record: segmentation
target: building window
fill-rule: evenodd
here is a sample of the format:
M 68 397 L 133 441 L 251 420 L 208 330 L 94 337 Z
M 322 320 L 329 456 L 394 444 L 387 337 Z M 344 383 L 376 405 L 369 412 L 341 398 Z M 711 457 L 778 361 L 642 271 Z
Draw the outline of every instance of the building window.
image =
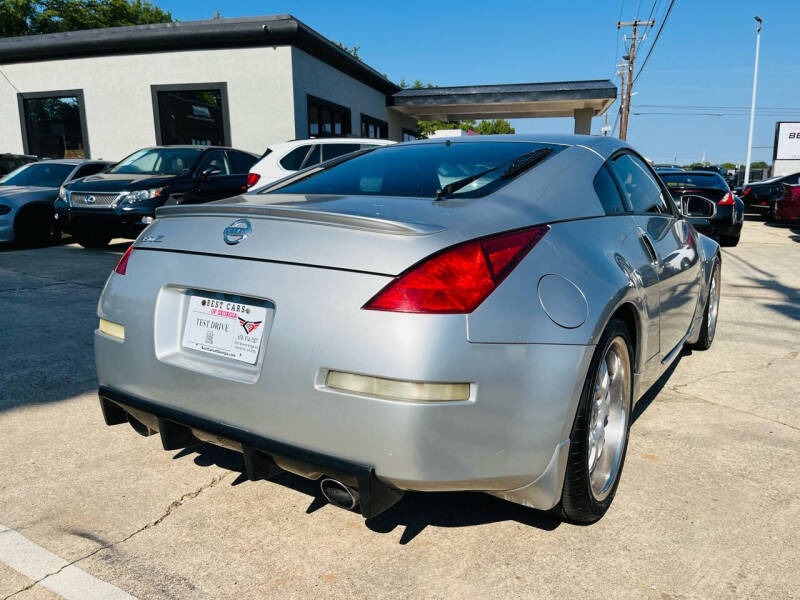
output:
M 362 113 L 361 116 L 361 138 L 369 138 L 388 139 L 388 122 L 374 118 Z
M 308 137 L 339 137 L 351 134 L 351 124 L 350 109 L 313 96 L 307 95 L 308 119 Z
M 416 141 L 419 137 L 419 133 L 403 127 L 402 132 L 402 142 Z
M 30 93 L 19 93 L 18 98 L 24 152 L 44 158 L 90 158 L 83 95 L 82 89 L 61 91 Z
M 157 145 L 208 145 L 231 146 L 230 127 L 226 82 L 176 85 L 151 85 Z

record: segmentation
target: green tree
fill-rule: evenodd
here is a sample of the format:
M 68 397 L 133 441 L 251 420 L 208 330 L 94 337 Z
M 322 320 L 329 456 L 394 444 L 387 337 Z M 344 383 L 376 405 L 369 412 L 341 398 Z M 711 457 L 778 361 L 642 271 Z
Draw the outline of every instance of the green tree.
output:
M 733 170 L 737 169 L 737 165 L 734 163 L 728 162 L 725 162 L 721 163 L 722 168 L 723 167 L 727 170 Z
M 0 0 L 0 37 L 29 35 L 121 26 L 169 22 L 174 21 L 171 14 L 145 0 Z
M 768 168 L 768 164 L 766 162 L 762 161 L 758 161 L 754 162 L 751 162 L 751 169 L 764 169 Z

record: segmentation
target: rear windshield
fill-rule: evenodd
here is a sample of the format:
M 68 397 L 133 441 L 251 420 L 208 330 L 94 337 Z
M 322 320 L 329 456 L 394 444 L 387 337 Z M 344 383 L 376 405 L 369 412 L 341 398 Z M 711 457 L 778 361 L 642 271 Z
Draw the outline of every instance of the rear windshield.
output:
M 49 187 L 59 187 L 69 175 L 76 166 L 60 163 L 49 163 L 45 162 L 35 163 L 29 164 L 19 168 L 0 179 L 0 185 L 30 186 Z
M 695 187 L 708 189 L 709 188 L 728 191 L 728 186 L 724 179 L 718 174 L 709 172 L 710 173 L 698 174 L 676 173 L 661 173 L 659 177 L 664 181 L 668 188 L 675 188 L 679 189 Z
M 536 150 L 546 148 L 553 154 L 563 148 L 544 144 L 525 142 L 488 142 L 432 143 L 382 146 L 362 152 L 320 170 L 312 169 L 298 181 L 294 178 L 265 190 L 266 193 L 326 194 L 339 195 L 373 195 L 433 198 L 445 186 L 496 168 L 453 192 L 452 196 L 467 197 L 485 195 L 509 179 L 503 177 L 505 167 L 521 156 Z

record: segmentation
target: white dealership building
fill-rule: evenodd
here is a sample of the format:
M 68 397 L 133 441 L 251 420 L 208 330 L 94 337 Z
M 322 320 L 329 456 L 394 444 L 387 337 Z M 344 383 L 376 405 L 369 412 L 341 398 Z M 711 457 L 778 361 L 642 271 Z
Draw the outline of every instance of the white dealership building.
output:
M 119 159 L 141 147 L 157 144 L 220 144 L 260 153 L 269 144 L 297 138 L 332 136 L 380 137 L 399 141 L 415 138 L 419 119 L 574 117 L 576 133 L 590 133 L 592 117 L 602 114 L 616 98 L 616 87 L 608 80 L 452 87 L 404 91 L 384 76 L 290 15 L 282 15 L 148 25 L 0 39 L 0 122 L 0 152 L 24 153 L 47 157 L 83 157 Z

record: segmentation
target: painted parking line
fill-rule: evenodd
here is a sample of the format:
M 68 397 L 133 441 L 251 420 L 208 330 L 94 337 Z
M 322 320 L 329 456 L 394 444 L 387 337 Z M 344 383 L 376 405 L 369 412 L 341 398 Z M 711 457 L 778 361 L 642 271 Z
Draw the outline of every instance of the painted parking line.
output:
M 51 552 L 29 540 L 16 531 L 0 524 L 0 562 L 31 579 L 38 582 L 38 584 L 58 594 L 67 600 L 137 600 L 122 590 L 91 575 Z

